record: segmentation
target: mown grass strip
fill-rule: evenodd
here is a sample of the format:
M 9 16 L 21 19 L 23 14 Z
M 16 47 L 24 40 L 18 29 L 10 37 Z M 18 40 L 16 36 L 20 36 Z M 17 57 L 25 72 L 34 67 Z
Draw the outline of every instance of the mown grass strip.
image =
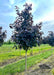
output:
M 2 68 L 0 68 L 0 75 L 14 75 L 14 73 L 19 72 L 21 72 L 25 70 L 25 59 L 23 59 L 19 61 L 8 65 Z M 32 56 L 28 58 L 27 59 L 27 68 L 28 68 L 36 64 L 42 60 L 49 57 L 49 55 L 50 57 L 53 52 L 54 54 L 54 50 L 50 50 L 52 51 L 47 51 L 43 53 L 41 53 L 37 55 Z

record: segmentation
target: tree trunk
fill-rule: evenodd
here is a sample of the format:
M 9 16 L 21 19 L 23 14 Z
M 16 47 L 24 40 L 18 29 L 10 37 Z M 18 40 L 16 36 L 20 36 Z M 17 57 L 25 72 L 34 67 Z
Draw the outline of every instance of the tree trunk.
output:
M 20 58 L 21 56 L 21 48 L 20 50 Z
M 25 71 L 26 75 L 27 75 L 27 52 L 26 50 L 25 57 Z
M 39 54 L 40 52 L 40 46 L 39 48 Z
M 31 50 L 30 55 L 33 55 L 33 50 Z

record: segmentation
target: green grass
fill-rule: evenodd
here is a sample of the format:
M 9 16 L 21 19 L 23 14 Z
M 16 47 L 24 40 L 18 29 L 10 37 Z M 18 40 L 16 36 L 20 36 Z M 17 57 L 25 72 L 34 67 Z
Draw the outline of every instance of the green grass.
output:
M 21 59 L 21 60 L 11 64 L 4 66 L 6 67 L 0 68 L 0 75 L 14 75 L 14 73 L 19 72 L 21 72 L 25 70 L 25 59 Z M 28 68 L 36 64 L 42 60 L 48 58 L 50 56 L 51 56 L 52 53 L 54 53 L 54 50 L 50 51 L 47 51 L 43 53 L 41 53 L 37 55 L 32 56 L 27 58 L 27 68 L 30 69 Z
M 13 44 L 8 45 L 10 44 L 3 44 L 0 48 L 0 53 L 3 53 L 10 52 L 14 50 L 16 50 L 11 48 L 15 45 Z
M 18 57 L 19 59 L 20 55 L 20 49 L 15 50 L 17 49 L 13 48 L 15 49 L 11 48 L 13 47 L 13 44 L 7 45 L 4 44 L 1 48 L 0 46 L 0 62 L 3 62 L 9 59 L 15 58 Z M 30 55 L 32 51 L 33 54 L 38 53 L 39 53 L 40 50 L 40 52 L 46 50 L 44 51 L 51 49 L 52 47 L 48 45 L 41 45 L 40 47 L 36 46 L 38 47 L 33 47 L 32 49 L 28 50 L 27 55 Z M 25 56 L 25 50 L 22 49 L 21 52 L 21 56 Z
M 53 75 L 54 75 L 54 67 L 51 71 Z

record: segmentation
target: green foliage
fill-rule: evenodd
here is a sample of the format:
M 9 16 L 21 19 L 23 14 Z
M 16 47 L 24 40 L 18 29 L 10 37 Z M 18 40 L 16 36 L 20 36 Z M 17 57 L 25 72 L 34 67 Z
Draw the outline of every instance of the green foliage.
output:
M 9 40 L 6 42 L 3 43 L 6 44 L 14 44 L 16 43 Z

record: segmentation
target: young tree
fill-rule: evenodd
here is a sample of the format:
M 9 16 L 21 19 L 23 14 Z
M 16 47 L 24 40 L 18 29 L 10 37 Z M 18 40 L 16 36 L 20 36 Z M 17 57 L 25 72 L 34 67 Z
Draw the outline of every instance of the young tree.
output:
M 3 44 L 4 40 L 6 37 L 6 31 L 2 32 L 2 27 L 0 27 L 0 46 Z
M 25 69 L 27 73 L 27 52 L 28 48 L 33 48 L 31 47 L 36 46 L 37 42 L 37 38 L 38 38 L 39 42 L 42 34 L 40 31 L 41 29 L 41 24 L 43 23 L 35 24 L 37 25 L 33 26 L 33 17 L 30 11 L 32 10 L 32 4 L 27 4 L 27 3 L 23 6 L 25 7 L 23 11 L 19 12 L 19 8 L 16 6 L 15 5 L 16 9 L 17 15 L 16 19 L 13 24 L 10 24 L 10 28 L 13 28 L 14 30 L 14 34 L 12 36 L 13 41 L 17 42 L 16 43 L 16 45 L 17 43 L 20 49 L 23 48 L 25 51 L 26 52 L 25 57 Z

